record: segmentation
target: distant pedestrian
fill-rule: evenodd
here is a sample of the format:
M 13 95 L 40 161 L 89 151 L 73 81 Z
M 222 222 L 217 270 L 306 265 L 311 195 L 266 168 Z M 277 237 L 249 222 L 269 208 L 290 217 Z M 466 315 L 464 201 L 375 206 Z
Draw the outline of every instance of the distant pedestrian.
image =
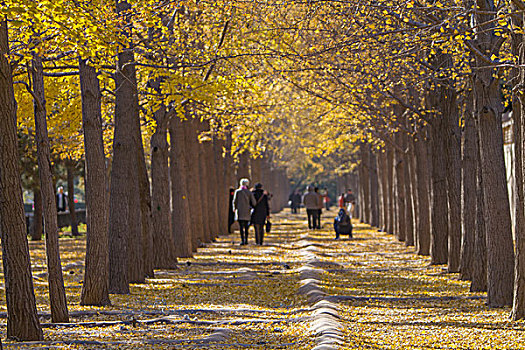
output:
M 344 208 L 340 208 L 339 211 L 338 215 L 334 220 L 334 228 L 336 235 L 336 239 L 339 239 L 341 234 L 348 234 L 350 239 L 351 237 L 352 239 L 352 233 L 353 227 L 352 225 L 350 216 L 349 216 Z
M 345 208 L 345 194 L 344 192 L 339 196 L 338 201 L 338 207 L 341 208 Z
M 314 190 L 314 186 L 307 186 L 307 193 L 304 195 L 302 200 L 307 212 L 308 222 L 308 229 L 315 229 L 316 227 L 318 214 L 319 204 L 319 199 L 318 195 Z
M 331 200 L 328 194 L 328 190 L 325 188 L 322 193 L 323 197 L 323 200 L 325 208 L 328 212 L 330 209 L 330 204 Z
M 319 192 L 319 188 L 315 186 L 314 191 L 318 197 L 318 202 L 317 211 L 318 209 L 317 221 L 315 225 L 316 230 L 317 229 L 321 229 L 321 220 L 322 210 L 324 206 L 322 194 Z
M 241 245 L 248 245 L 248 238 L 249 226 L 251 218 L 251 209 L 255 207 L 256 203 L 255 199 L 252 193 L 248 188 L 249 184 L 249 180 L 245 178 L 240 180 L 240 186 L 234 193 L 234 197 L 232 202 L 235 215 L 235 219 L 239 222 L 240 230 L 241 241 Z
M 301 196 L 298 190 L 295 190 L 289 197 L 289 201 L 292 215 L 293 214 L 297 214 L 300 208 L 301 202 Z
M 232 187 L 230 187 L 229 192 L 229 202 L 228 221 L 228 233 L 231 234 L 231 230 L 232 226 L 235 221 L 235 213 L 233 209 L 233 201 L 235 189 Z
M 254 190 L 252 192 L 256 201 L 256 204 L 252 213 L 251 218 L 251 223 L 254 225 L 255 231 L 256 244 L 261 245 L 263 244 L 264 235 L 264 231 L 266 222 L 270 217 L 270 211 L 268 199 L 268 196 L 263 189 L 263 185 L 261 183 L 257 183 Z
M 345 204 L 347 207 L 347 212 L 351 219 L 352 218 L 353 218 L 354 211 L 355 209 L 356 199 L 354 193 L 353 195 L 352 189 L 348 189 L 344 199 Z
M 61 185 L 58 189 L 56 196 L 56 204 L 57 210 L 58 212 L 62 212 L 66 211 L 67 207 L 67 196 L 64 192 L 64 190 L 62 186 Z

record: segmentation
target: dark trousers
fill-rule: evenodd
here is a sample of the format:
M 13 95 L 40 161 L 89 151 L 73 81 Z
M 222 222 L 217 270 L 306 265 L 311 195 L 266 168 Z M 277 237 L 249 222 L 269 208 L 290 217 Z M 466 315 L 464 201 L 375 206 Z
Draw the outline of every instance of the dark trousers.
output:
M 264 228 L 264 224 L 255 224 L 254 223 L 256 244 L 261 245 L 263 244 L 264 234 L 265 233 Z
M 308 228 L 310 229 L 314 229 L 318 227 L 317 226 L 319 211 L 318 209 L 307 209 L 308 224 Z
M 247 220 L 238 220 L 240 228 L 241 241 L 241 245 L 245 245 L 248 244 L 248 237 L 250 222 Z
M 322 209 L 318 209 L 317 221 L 315 227 L 315 228 L 320 229 L 321 229 L 321 219 Z

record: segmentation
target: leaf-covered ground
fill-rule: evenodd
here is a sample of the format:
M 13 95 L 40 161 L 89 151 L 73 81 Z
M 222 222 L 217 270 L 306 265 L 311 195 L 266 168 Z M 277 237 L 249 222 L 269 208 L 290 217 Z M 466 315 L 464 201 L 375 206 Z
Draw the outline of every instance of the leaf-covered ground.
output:
M 509 309 L 491 309 L 485 306 L 484 295 L 468 293 L 468 283 L 458 280 L 457 275 L 447 273 L 442 266 L 429 266 L 429 258 L 417 256 L 391 236 L 361 225 L 357 226 L 352 241 L 345 238 L 336 242 L 330 224 L 333 211 L 327 213 L 323 231 L 306 231 L 305 215 L 278 214 L 274 218 L 274 231 L 266 237 L 265 246 L 255 246 L 252 229 L 249 246 L 239 246 L 238 235 L 225 236 L 199 250 L 192 259 L 180 259 L 177 269 L 156 271 L 156 277 L 143 284 L 132 284 L 131 295 L 111 295 L 112 306 L 100 308 L 78 306 L 82 280 L 85 241 L 81 239 L 61 238 L 62 260 L 72 324 L 58 326 L 50 324 L 43 243 L 30 242 L 38 307 L 44 327 L 45 342 L 36 344 L 3 341 L 7 348 L 53 348 L 162 349 L 311 349 L 316 345 L 315 330 L 312 323 L 315 312 L 305 296 L 299 294 L 301 268 L 309 261 L 306 252 L 312 252 L 321 267 L 319 287 L 327 294 L 325 298 L 337 306 L 343 331 L 342 349 L 525 349 L 524 323 L 508 321 Z M 6 329 L 3 323 L 0 330 L 5 337 Z M 2 308 L 5 323 L 5 304 Z

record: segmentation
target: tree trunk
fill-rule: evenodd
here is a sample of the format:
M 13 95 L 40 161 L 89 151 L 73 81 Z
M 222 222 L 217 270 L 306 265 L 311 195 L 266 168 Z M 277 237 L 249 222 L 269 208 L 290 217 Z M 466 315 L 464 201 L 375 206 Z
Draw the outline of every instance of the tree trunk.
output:
M 67 160 L 66 163 L 67 174 L 68 202 L 68 206 L 70 214 L 71 228 L 71 232 L 73 236 L 79 236 L 78 227 L 78 223 L 76 215 L 75 204 L 74 186 L 75 168 L 75 163 L 71 160 Z
M 260 157 L 256 157 L 258 158 L 252 158 L 250 161 L 250 168 L 251 178 L 253 182 L 254 186 L 257 183 L 262 183 L 262 171 L 261 164 L 262 158 Z
M 409 139 L 409 146 L 408 163 L 409 169 L 411 190 L 412 204 L 413 228 L 413 240 L 412 245 L 416 247 L 416 242 L 419 234 L 417 230 L 419 225 L 419 218 L 418 214 L 419 210 L 419 204 L 417 188 L 416 160 L 415 147 L 415 137 L 411 136 Z
M 192 156 L 188 156 L 187 160 L 189 163 L 187 164 L 188 168 L 187 185 L 189 189 L 188 193 L 191 206 L 190 214 L 192 230 L 192 251 L 196 251 L 201 242 L 205 242 L 205 230 L 207 230 L 204 225 L 204 218 L 207 213 L 204 209 L 201 197 L 202 195 L 202 187 L 200 181 L 201 172 L 200 169 L 200 148 L 201 146 L 198 140 L 198 127 L 199 121 L 195 119 L 190 119 L 184 123 L 185 137 L 185 142 L 187 151 L 186 154 Z
M 2 244 L 2 254 L 5 282 L 5 289 L 7 309 L 7 338 L 28 341 L 37 341 L 43 339 L 43 334 L 38 318 L 31 269 L 29 250 L 26 234 L 26 224 L 24 212 L 18 148 L 18 142 L 16 126 L 16 105 L 13 86 L 11 66 L 7 59 L 9 52 L 7 21 L 0 21 L 0 165 L 0 233 Z
M 370 152 L 368 144 L 361 144 L 360 147 L 361 161 L 360 168 L 361 186 L 362 190 L 361 195 L 363 207 L 363 215 L 360 219 L 367 224 L 371 224 L 371 203 L 370 199 L 371 189 L 371 185 Z
M 201 243 L 210 242 L 212 234 L 213 227 L 211 223 L 211 214 L 209 210 L 210 206 L 210 194 L 209 196 L 210 188 L 210 175 L 207 161 L 206 148 L 203 142 L 199 142 L 199 148 L 198 152 L 199 156 L 199 174 L 200 196 L 200 204 L 202 207 L 203 235 Z M 197 133 L 199 134 L 205 130 L 204 126 L 202 122 L 197 122 Z
M 237 184 L 241 178 L 246 178 L 250 179 L 250 156 L 248 151 L 243 151 L 239 156 L 239 162 L 237 165 L 237 171 L 236 175 L 237 179 Z
M 406 241 L 406 214 L 405 177 L 405 165 L 406 167 L 404 156 L 399 150 L 395 150 L 395 185 L 396 207 L 397 229 L 395 233 L 399 241 Z M 398 132 L 396 135 L 396 141 L 403 149 L 404 145 L 403 136 Z
M 431 264 L 446 264 L 448 261 L 448 200 L 446 180 L 446 169 L 443 165 L 446 163 L 445 154 L 445 147 L 444 138 L 443 121 L 441 117 L 436 117 L 433 122 L 432 127 L 432 184 L 431 211 L 431 247 L 430 251 L 431 257 Z
M 188 173 L 187 163 L 185 159 L 185 144 L 186 146 L 184 131 L 182 122 L 179 116 L 175 116 L 170 121 L 169 127 L 170 137 L 170 171 L 172 198 L 172 227 L 177 257 L 188 257 L 192 255 L 192 247 L 191 224 L 190 209 L 188 195 L 188 187 L 187 183 Z
M 224 140 L 214 136 L 214 155 L 216 159 L 217 171 L 218 186 L 216 190 L 219 210 L 219 232 L 222 236 L 228 233 L 228 200 L 229 202 L 228 185 L 226 180 L 226 176 L 225 161 L 223 155 Z M 259 163 L 259 172 L 260 170 L 260 161 Z M 259 180 L 260 178 L 260 171 L 259 173 Z
M 488 96 L 484 85 L 480 80 L 475 86 L 474 92 L 477 97 L 475 109 L 479 120 L 479 135 L 481 155 L 481 168 L 483 180 L 484 215 L 487 244 L 488 294 L 488 302 L 490 306 L 499 307 L 512 304 L 514 276 L 514 255 L 510 212 L 503 151 L 503 139 L 501 123 L 501 114 L 496 110 L 492 108 L 493 104 L 488 101 L 484 101 L 482 96 Z M 499 90 L 495 89 L 492 96 L 499 98 Z
M 370 147 L 367 147 L 369 152 L 370 180 L 370 216 L 371 226 L 375 227 L 379 227 L 380 221 L 379 214 L 379 185 L 377 163 L 377 158 L 376 154 L 372 151 Z
M 378 172 L 379 188 L 378 194 L 379 198 L 380 223 L 379 227 L 384 233 L 386 230 L 386 225 L 388 220 L 387 215 L 388 200 L 386 188 L 387 184 L 386 157 L 386 153 L 383 151 L 379 151 L 379 153 L 376 158 L 377 158 L 377 163 L 376 167 Z
M 89 66 L 85 60 L 79 60 L 81 94 L 82 100 L 82 121 L 84 136 L 85 162 L 85 186 L 87 233 L 87 244 L 85 262 L 84 282 L 82 288 L 80 305 L 106 306 L 110 304 L 108 275 L 109 275 L 108 232 L 108 218 L 107 183 L 101 110 L 101 95 L 99 81 L 94 67 Z
M 514 320 L 525 319 L 525 191 L 523 183 L 524 180 L 523 175 L 525 164 L 523 160 L 523 154 L 525 138 L 523 132 L 523 125 L 525 114 L 525 100 L 521 99 L 522 94 L 516 92 L 512 97 L 512 104 L 514 144 L 515 155 L 514 162 L 516 193 L 516 203 L 515 214 L 516 218 L 515 229 L 516 248 L 515 269 L 515 275 L 513 301 L 513 307 L 511 317 Z M 512 50 L 515 55 L 519 57 L 520 64 L 525 63 L 525 53 L 522 48 L 523 42 L 523 36 L 520 34 L 511 34 L 512 42 Z M 519 83 L 523 85 L 525 81 L 525 72 L 522 67 L 519 71 L 516 68 L 512 73 L 512 77 L 519 79 Z M 523 14 L 518 14 L 513 17 L 513 24 L 523 26 Z
M 139 185 L 137 167 L 137 157 L 134 127 L 139 111 L 136 86 L 136 73 L 134 63 L 134 55 L 128 41 L 120 49 L 115 77 L 115 112 L 113 148 L 113 159 L 111 168 L 109 231 L 109 269 L 110 292 L 118 294 L 129 294 L 129 281 L 141 279 L 136 276 L 129 276 L 130 270 L 137 272 L 137 265 L 142 266 L 142 261 L 138 262 L 132 259 L 142 258 L 142 254 L 138 255 L 136 251 L 129 251 L 130 243 L 140 242 L 142 235 L 141 227 L 135 222 L 130 222 L 130 218 L 135 221 L 140 219 L 140 206 Z M 131 10 L 130 4 L 125 1 L 117 1 L 117 10 L 119 14 Z M 128 20 L 123 18 L 123 22 Z
M 446 134 L 445 148 L 446 152 L 446 175 L 447 181 L 448 209 L 448 272 L 460 272 L 461 234 L 461 160 L 461 133 L 459 125 L 459 119 L 458 110 L 456 102 L 456 92 L 452 89 L 446 89 L 450 92 L 447 97 L 447 102 L 448 106 L 447 111 L 444 115 L 444 119 Z
M 151 203 L 152 203 L 151 194 L 151 188 L 148 174 L 146 166 L 145 154 L 143 145 L 142 134 L 140 127 L 140 120 L 137 115 L 135 126 L 135 133 L 137 166 L 140 210 L 141 226 L 141 238 L 140 247 L 143 255 L 139 259 L 142 263 L 142 273 L 147 277 L 154 278 L 154 264 L 155 260 L 153 242 L 153 231 Z M 140 280 L 144 280 L 143 276 Z
M 33 222 L 31 236 L 31 241 L 38 241 L 42 240 L 43 230 L 43 210 L 42 206 L 43 206 L 40 186 L 40 182 L 37 178 L 38 185 L 33 189 L 34 197 L 34 203 Z
M 473 260 L 476 259 L 474 253 L 476 237 L 476 196 L 477 178 L 476 174 L 477 170 L 477 158 L 478 151 L 477 147 L 478 143 L 474 117 L 470 113 L 465 116 L 463 140 L 462 202 L 462 206 L 461 210 L 462 216 L 462 229 L 463 233 L 462 238 L 461 261 L 460 266 L 460 278 L 463 280 L 472 280 L 472 272 Z
M 206 173 L 209 174 L 207 183 L 208 187 L 206 193 L 209 199 L 207 208 L 209 215 L 208 215 L 210 227 L 210 234 L 209 239 L 210 241 L 215 240 L 219 233 L 219 221 L 218 210 L 217 189 L 218 185 L 217 180 L 215 159 L 212 140 L 210 139 L 203 142 L 202 144 L 205 149 L 206 169 Z M 209 124 L 205 123 L 206 130 L 209 130 Z
M 130 193 L 128 199 L 128 216 L 129 234 L 127 243 L 128 257 L 128 273 L 129 283 L 145 283 L 145 274 L 143 256 L 143 240 L 141 202 L 141 198 L 139 190 L 140 186 L 136 171 L 132 171 L 133 175 L 130 179 L 130 186 L 138 190 Z M 133 148 L 132 169 L 138 170 L 138 165 L 135 148 L 134 150 Z
M 403 158 L 405 163 L 404 171 L 405 185 L 405 205 L 406 203 L 405 212 L 406 216 L 405 217 L 406 230 L 405 245 L 408 246 L 414 246 L 414 202 L 412 190 L 411 177 L 410 171 L 411 155 L 410 153 L 406 153 Z M 407 135 L 404 135 L 405 143 L 405 148 L 411 148 Z
M 395 218 L 394 195 L 394 153 L 391 146 L 387 146 L 386 151 L 387 190 L 388 202 L 388 214 L 387 233 L 394 234 L 395 226 Z
M 152 192 L 152 213 L 153 235 L 155 258 L 155 268 L 166 269 L 171 269 L 176 266 L 175 247 L 172 231 L 171 222 L 170 199 L 169 158 L 169 146 L 167 138 L 168 118 L 164 108 L 161 108 L 155 112 L 154 116 L 157 125 L 154 133 L 151 138 L 151 170 Z
M 417 183 L 418 209 L 418 219 L 416 247 L 417 254 L 422 255 L 429 255 L 430 253 L 431 230 L 430 219 L 430 214 L 429 183 L 429 178 L 430 178 L 428 166 L 427 142 L 425 139 L 425 133 L 423 130 L 419 130 L 415 144 Z
M 515 165 L 516 203 L 515 213 L 516 217 L 515 233 L 516 243 L 515 272 L 515 276 L 513 300 L 513 307 L 511 316 L 513 320 L 517 320 L 525 318 L 525 195 L 523 183 L 523 173 L 524 169 L 523 154 L 524 145 L 523 128 L 523 117 L 525 110 L 522 110 L 519 103 L 513 102 L 513 117 L 514 121 L 513 126 L 514 135 Z M 524 76 L 521 81 L 525 81 Z
M 477 138 L 476 152 L 477 176 L 476 199 L 476 232 L 474 252 L 476 258 L 473 259 L 472 270 L 472 279 L 470 289 L 471 292 L 487 292 L 487 245 L 484 214 L 483 185 L 483 175 L 480 169 L 481 163 L 479 149 L 479 139 Z
M 38 162 L 43 202 L 44 216 L 44 224 L 46 239 L 46 250 L 48 269 L 49 294 L 50 300 L 52 321 L 56 323 L 62 322 L 66 324 L 69 320 L 65 290 L 60 258 L 57 216 L 56 200 L 51 170 L 51 157 L 47 126 L 45 103 L 43 68 L 41 58 L 35 55 L 32 64 L 32 75 L 34 95 L 34 109 Z
M 474 114 L 477 121 L 481 160 L 481 170 L 483 182 L 483 190 L 485 229 L 487 248 L 487 290 L 489 306 L 498 307 L 512 304 L 514 281 L 514 253 L 508 192 L 504 159 L 503 138 L 501 120 L 502 105 L 500 83 L 496 69 L 482 68 L 473 75 L 473 88 Z M 499 56 L 500 38 L 494 35 L 495 22 L 497 8 L 495 3 L 486 1 L 477 3 L 479 10 L 474 15 L 473 22 L 481 32 L 475 37 L 480 50 L 489 57 L 494 54 Z M 475 67 L 486 67 L 486 62 L 476 56 Z

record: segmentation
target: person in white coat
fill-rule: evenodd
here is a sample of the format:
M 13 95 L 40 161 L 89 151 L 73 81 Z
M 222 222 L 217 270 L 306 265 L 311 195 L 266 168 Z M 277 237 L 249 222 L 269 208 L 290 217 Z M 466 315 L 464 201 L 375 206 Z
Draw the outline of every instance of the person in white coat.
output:
M 235 213 L 235 218 L 239 223 L 241 239 L 241 245 L 248 245 L 248 235 L 251 217 L 251 209 L 256 206 L 256 201 L 254 196 L 248 188 L 250 183 L 248 179 L 244 178 L 240 180 L 240 187 L 235 191 L 233 201 L 233 209 Z

